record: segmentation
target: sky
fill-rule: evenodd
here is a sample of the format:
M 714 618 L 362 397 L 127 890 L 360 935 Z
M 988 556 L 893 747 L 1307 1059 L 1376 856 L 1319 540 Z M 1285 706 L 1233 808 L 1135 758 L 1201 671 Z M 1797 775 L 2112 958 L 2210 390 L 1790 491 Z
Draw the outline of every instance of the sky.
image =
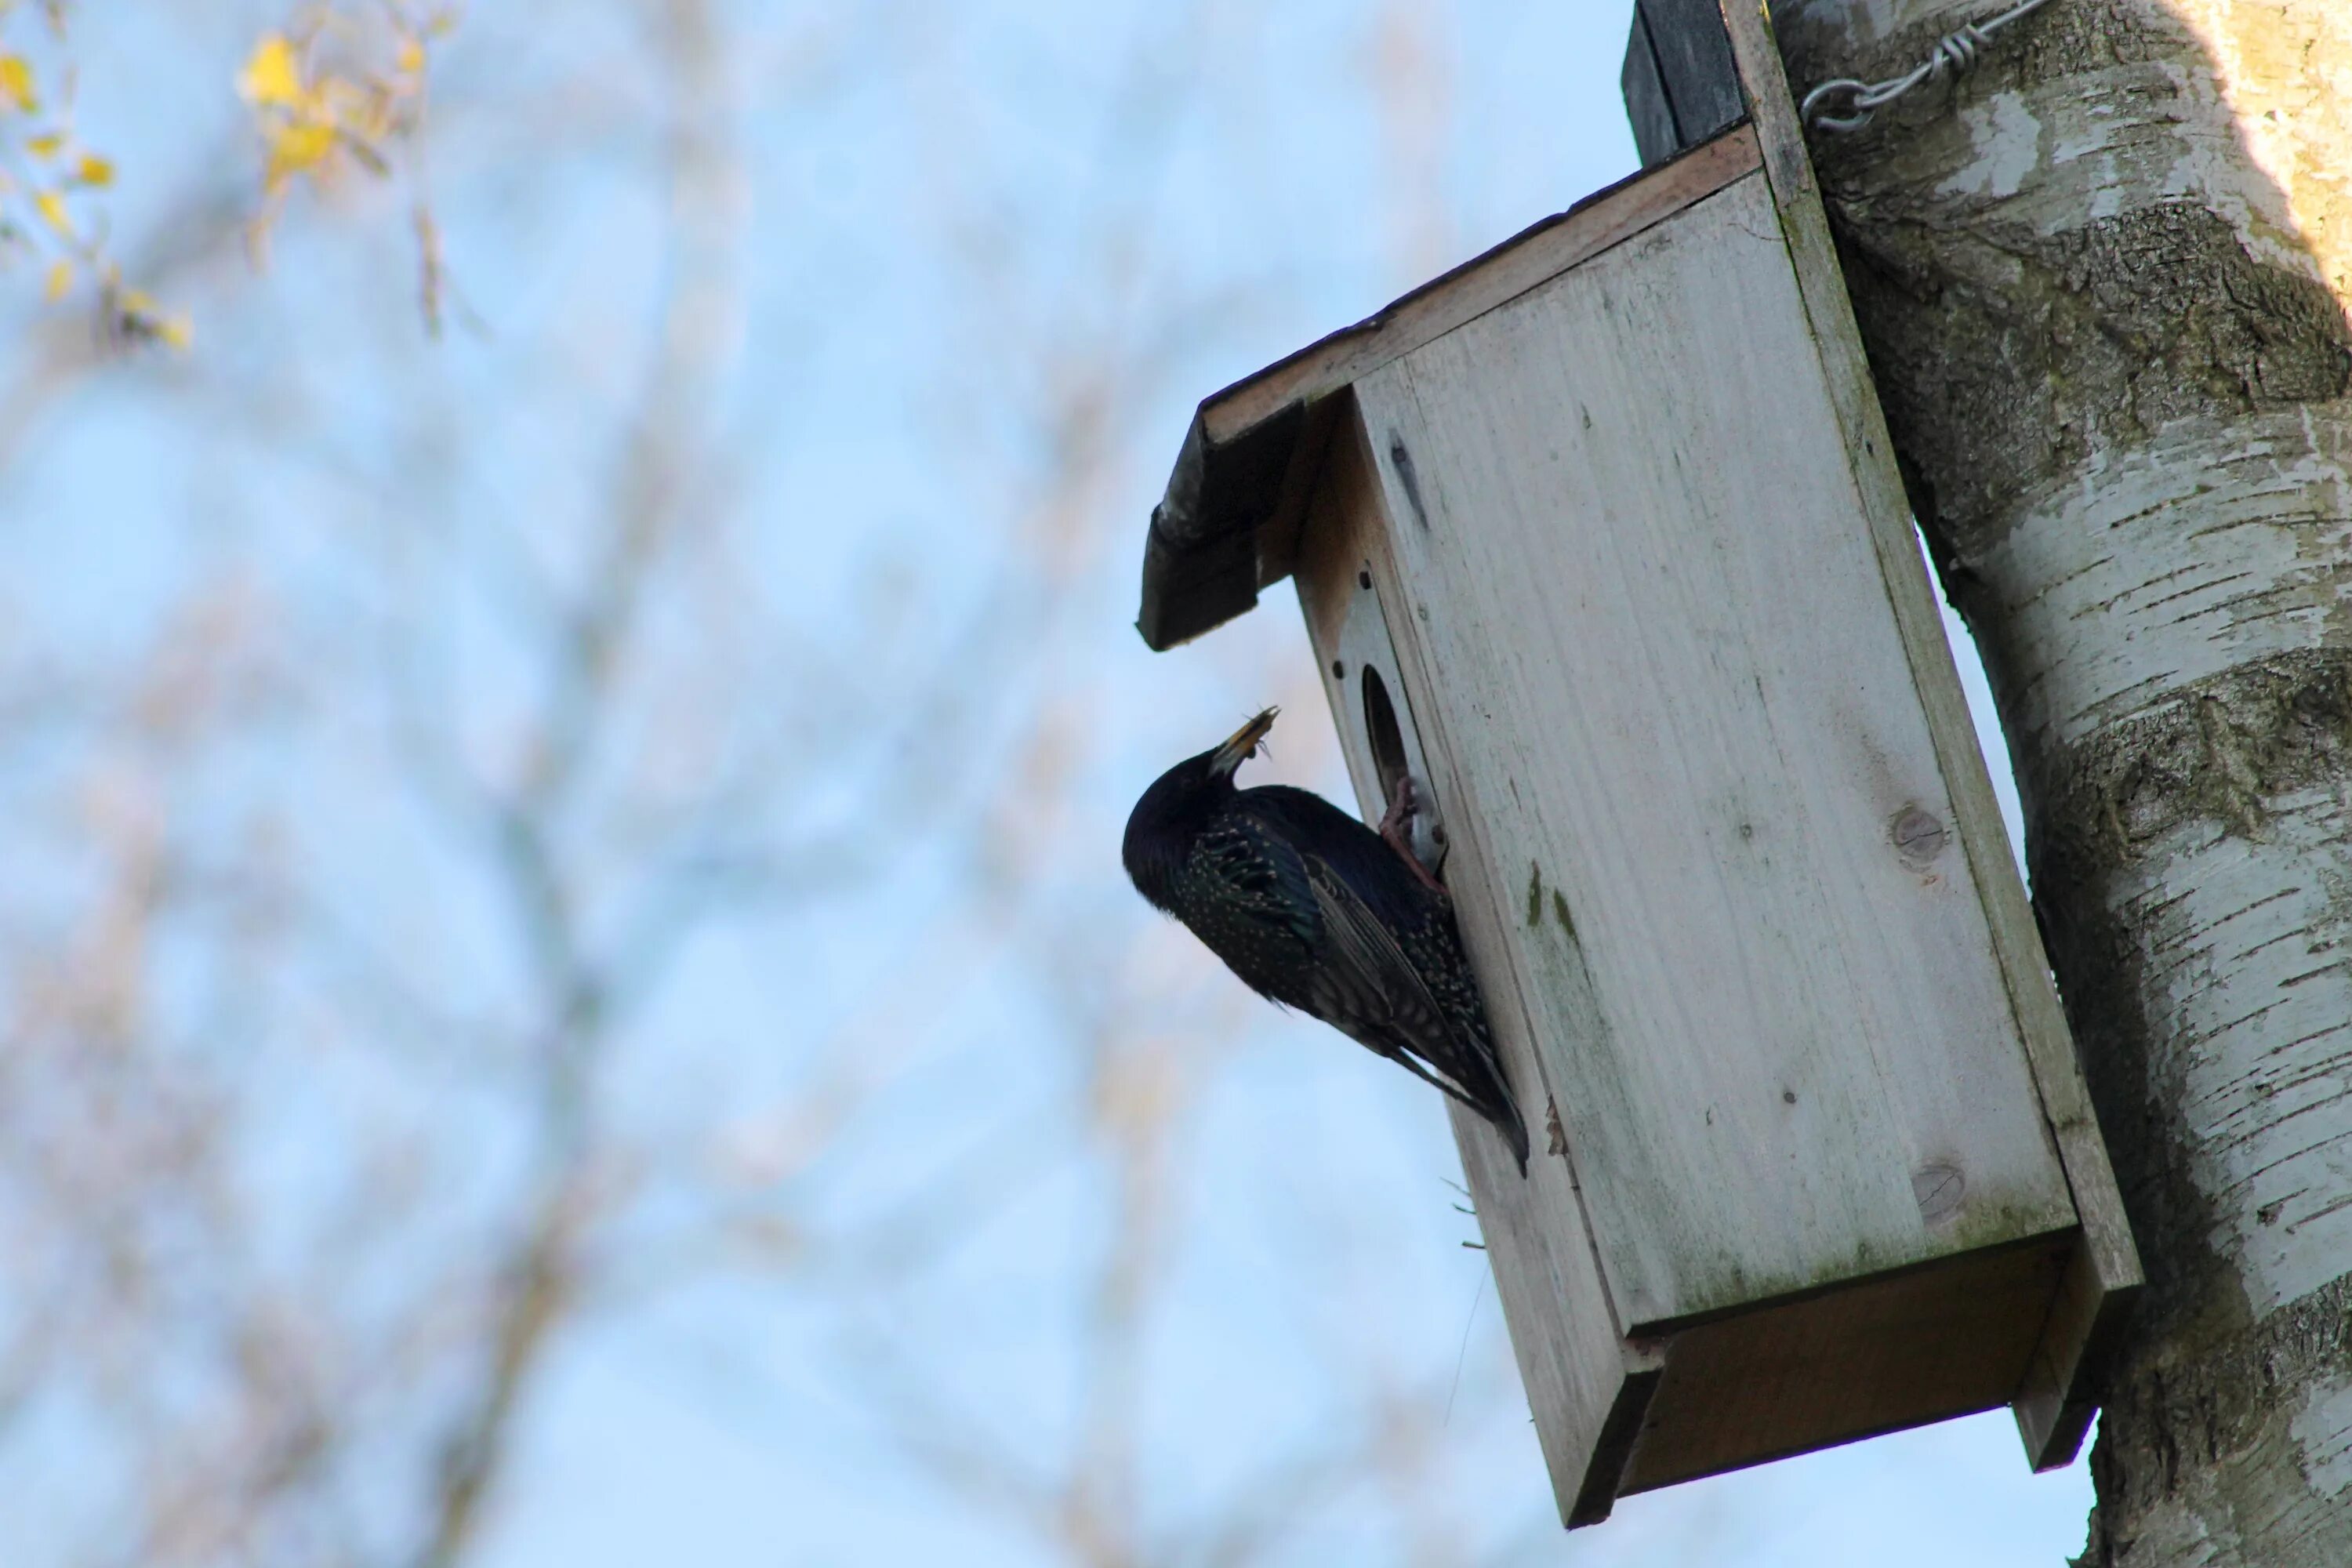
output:
M 152 822 L 197 866 L 289 867 L 291 956 L 255 959 L 197 909 L 138 957 L 159 1058 L 224 1083 L 241 1268 L 121 1310 L 125 1341 L 57 1375 L 0 1435 L 0 1556 L 14 1564 L 139 1560 L 128 1503 L 216 1440 L 203 1304 L 280 1291 L 322 1345 L 362 1345 L 499 1239 L 544 1149 L 512 1086 L 527 1077 L 538 971 L 497 834 L 443 812 L 446 794 L 530 777 L 561 716 L 562 631 L 593 599 L 607 508 L 644 486 L 685 542 L 643 574 L 641 620 L 575 796 L 546 826 L 589 949 L 649 969 L 591 1089 L 623 1186 L 592 1260 L 614 1285 L 555 1334 L 522 1399 L 471 1561 L 484 1564 L 1070 1563 L 1066 1541 L 905 1428 L 976 1433 L 1021 1476 L 1108 1475 L 1149 1561 L 1211 1563 L 1214 1524 L 1297 1457 L 1362 1450 L 1363 1462 L 1299 1502 L 1254 1562 L 1779 1565 L 2053 1563 L 2082 1543 L 2087 1471 L 2031 1477 L 2005 1411 L 1626 1500 L 1605 1526 L 1561 1535 L 1435 1101 L 1315 1024 L 1261 1006 L 1130 894 L 1114 850 L 1128 805 L 1156 773 L 1268 700 L 1289 709 L 1263 774 L 1347 795 L 1289 591 L 1200 644 L 1152 656 L 1130 626 L 1144 525 L 1197 400 L 1634 168 L 1616 81 L 1630 7 L 1619 3 L 984 4 L 482 7 L 435 43 L 433 113 L 390 177 L 293 189 L 267 248 L 199 243 L 207 212 L 256 207 L 256 139 L 231 84 L 255 41 L 291 14 L 265 5 L 76 13 L 77 130 L 118 162 L 108 234 L 196 329 L 189 352 L 83 364 L 84 325 L 14 269 L 11 454 L 0 474 L 0 696 L 44 718 L 6 761 L 13 932 L 94 921 L 116 816 Z M 396 1342 L 428 1372 L 348 1378 L 353 1453 L 334 1503 L 268 1541 L 289 1562 L 329 1519 L 388 1542 L 431 1473 L 437 1379 L 462 1387 L 465 1313 Z M 659 867 L 717 864 L 749 844 L 811 886 L 710 916 L 668 950 L 631 922 Z M 172 647 L 214 624 L 255 694 L 176 740 L 121 729 Z M 778 1264 L 656 1268 L 711 1215 L 773 1222 Z M 1140 1213 L 1155 1226 L 1125 1361 L 1087 1339 Z M 418 321 L 412 203 L 429 199 L 459 306 L 438 338 Z M 192 1402 L 132 1424 L 107 1364 L 189 1379 Z M 347 1215 L 367 1151 L 389 1151 L 401 1206 Z M 871 1282 L 863 1251 L 913 1214 L 921 1259 Z M 847 1083 L 846 1127 L 803 1161 L 809 1110 Z M 1104 1152 L 1125 1115 L 1162 1141 L 1153 1163 Z M 2000 755 L 1981 678 L 1953 626 L 1980 733 Z M 115 1126 L 89 1110 L 67 1134 L 102 1149 Z

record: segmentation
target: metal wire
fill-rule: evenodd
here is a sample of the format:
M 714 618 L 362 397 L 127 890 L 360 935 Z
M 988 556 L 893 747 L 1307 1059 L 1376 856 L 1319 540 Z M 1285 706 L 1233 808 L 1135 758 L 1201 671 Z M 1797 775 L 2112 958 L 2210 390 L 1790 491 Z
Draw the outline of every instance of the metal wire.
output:
M 1924 83 L 1949 77 L 1955 80 L 1974 68 L 1995 34 L 2042 6 L 2048 0 L 2020 0 L 2019 4 L 1985 21 L 1969 24 L 1939 39 L 1923 63 L 1905 76 L 1870 84 L 1852 78 L 1825 80 L 1808 91 L 1801 105 L 1801 121 L 1809 127 L 1846 134 L 1868 125 L 1878 110 Z M 1844 113 L 1828 113 L 1824 105 L 1843 98 Z

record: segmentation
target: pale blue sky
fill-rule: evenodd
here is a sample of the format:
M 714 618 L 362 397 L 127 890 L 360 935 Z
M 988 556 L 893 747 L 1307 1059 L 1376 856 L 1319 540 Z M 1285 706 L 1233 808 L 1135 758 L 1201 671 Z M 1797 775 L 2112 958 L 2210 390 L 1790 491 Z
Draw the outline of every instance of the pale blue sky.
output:
M 1143 527 L 1196 399 L 1633 168 L 1616 80 L 1629 5 L 1597 3 L 847 4 L 831 5 L 720 6 L 722 95 L 699 108 L 740 153 L 704 206 L 660 187 L 655 48 L 626 5 L 476 9 L 443 47 L 431 184 L 457 280 L 488 331 L 422 338 L 401 206 L 369 184 L 290 205 L 266 274 L 230 251 L 175 274 L 166 295 L 197 315 L 192 356 L 102 368 L 43 403 L 0 484 L 8 687 L 79 691 L 120 676 L 205 583 L 237 582 L 286 689 L 275 708 L 160 787 L 184 831 L 215 848 L 269 821 L 353 940 L 251 989 L 203 939 L 156 958 L 158 995 L 198 1051 L 251 1050 L 248 1182 L 257 1247 L 300 1264 L 353 1135 L 381 1118 L 440 1148 L 415 1227 L 345 1279 L 366 1303 L 499 1202 L 523 1143 L 477 1046 L 521 1012 L 528 964 L 469 838 L 396 774 L 413 701 L 462 765 L 499 774 L 543 692 L 529 629 L 592 562 L 588 530 L 641 411 L 654 300 L 682 274 L 717 279 L 687 505 L 737 520 L 648 611 L 649 668 L 604 770 L 619 780 L 741 756 L 757 782 L 790 780 L 737 820 L 782 841 L 906 793 L 885 848 L 840 887 L 721 919 L 694 938 L 630 1022 L 599 1088 L 649 1153 L 644 1190 L 599 1254 L 618 1279 L 647 1270 L 709 1169 L 822 1077 L 803 1042 L 845 1035 L 888 1086 L 790 1194 L 794 1224 L 859 1237 L 975 1150 L 1017 1175 L 887 1288 L 845 1288 L 819 1269 L 714 1268 L 603 1305 L 563 1334 L 528 1397 L 478 1560 L 494 1567 L 1066 1563 L 888 1436 L 857 1348 L 885 1341 L 936 1400 L 1027 1468 L 1084 1460 L 1087 1289 L 1108 1247 L 1108 1165 L 1076 1132 L 1098 1020 L 1225 1040 L 1190 1079 L 1134 1401 L 1145 1535 L 1171 1543 L 1288 1457 L 1373 1421 L 1373 1382 L 1451 1396 L 1396 1499 L 1351 1480 L 1258 1562 L 1501 1561 L 1609 1565 L 2053 1564 L 2082 1543 L 2085 1471 L 2030 1477 L 2005 1412 L 1628 1500 L 1602 1528 L 1560 1537 L 1470 1222 L 1454 1209 L 1458 1164 L 1431 1096 L 1317 1026 L 1263 1008 L 1139 905 L 1118 874 L 1116 832 L 1143 783 L 1265 700 L 1292 705 L 1267 773 L 1344 795 L 1286 590 L 1244 622 L 1173 655 L 1148 655 L 1129 626 Z M 118 233 L 143 246 L 186 193 L 250 188 L 231 76 L 272 6 L 196 19 L 164 5 L 78 18 L 84 134 L 119 158 Z M 118 1560 L 116 1474 L 70 1391 L 0 1436 L 0 1556 L 26 1565 Z M 642 823 L 598 806 L 572 826 L 601 934 L 621 943 Z M 1055 457 L 1037 409 L 1107 409 L 1095 479 L 1050 516 Z M 383 968 L 430 1001 L 390 1050 L 292 1044 L 367 1033 L 350 999 Z M 884 733 L 945 671 L 953 759 L 909 766 Z M 100 725 L 64 698 L 71 721 L 11 796 L 29 812 Z M 408 1474 L 395 1465 L 352 1488 L 360 1515 L 397 1519 Z M 29 279 L 16 279 L 19 364 L 39 348 Z M 74 886 L 74 855 L 23 826 L 15 838 Z M 678 244 L 682 211 L 726 231 Z

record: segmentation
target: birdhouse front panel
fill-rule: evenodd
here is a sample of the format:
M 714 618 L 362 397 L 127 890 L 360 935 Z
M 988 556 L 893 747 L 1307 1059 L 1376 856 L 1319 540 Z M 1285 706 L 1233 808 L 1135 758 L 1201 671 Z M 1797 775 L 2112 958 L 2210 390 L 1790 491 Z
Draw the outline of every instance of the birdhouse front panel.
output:
M 1512 924 L 1506 961 L 1538 1006 L 1567 991 L 1554 971 L 1586 968 L 1601 1009 L 1594 1032 L 1548 1020 L 1545 1068 L 1614 1300 L 1633 1332 L 2075 1223 L 1969 861 L 2008 847 L 1962 843 L 1760 173 L 1356 382 L 1356 403 L 1384 485 L 1391 541 L 1422 676 L 1415 704 L 1454 766 L 1448 816 L 1538 918 Z

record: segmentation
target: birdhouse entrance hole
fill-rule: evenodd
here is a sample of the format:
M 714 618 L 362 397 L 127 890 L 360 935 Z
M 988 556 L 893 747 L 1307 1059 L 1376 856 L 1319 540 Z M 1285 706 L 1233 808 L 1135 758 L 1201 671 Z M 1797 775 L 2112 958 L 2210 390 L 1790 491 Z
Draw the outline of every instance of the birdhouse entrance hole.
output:
M 1362 702 L 1367 735 L 1381 798 L 1393 802 L 1399 784 L 1410 773 L 1404 744 L 1394 707 L 1379 668 L 1367 664 L 1361 671 Z
M 1152 647 L 1172 647 L 1251 608 L 1260 589 L 1293 576 L 1360 811 L 1377 821 L 1408 773 L 1444 821 L 1448 890 L 1504 1065 L 1538 1140 L 1525 1179 L 1489 1126 L 1458 1110 L 1454 1127 L 1536 1426 L 1567 1522 L 1603 1520 L 1619 1495 L 2005 1404 L 2037 1468 L 2069 1462 L 2096 1408 L 2102 1366 L 2141 1277 L 2115 1184 L 1945 642 L 1788 88 L 1759 6 L 1675 0 L 1717 17 L 1738 70 L 1735 123 L 1202 404 L 1148 534 L 1139 629 Z M 1719 122 L 1669 94 L 1677 134 Z

